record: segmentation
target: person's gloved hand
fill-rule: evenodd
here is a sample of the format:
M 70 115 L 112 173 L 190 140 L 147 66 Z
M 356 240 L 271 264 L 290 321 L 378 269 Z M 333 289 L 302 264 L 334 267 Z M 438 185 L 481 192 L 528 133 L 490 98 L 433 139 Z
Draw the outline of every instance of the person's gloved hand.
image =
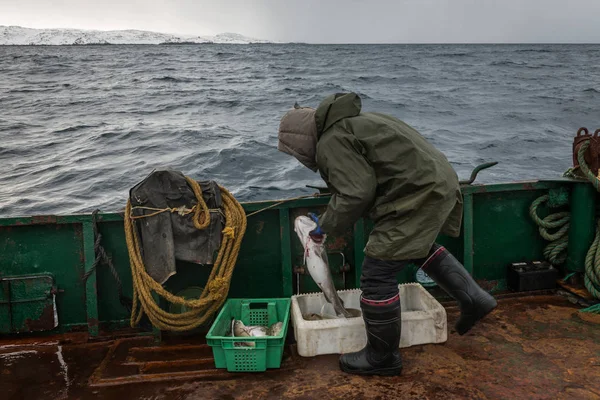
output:
M 315 242 L 319 243 L 323 241 L 325 233 L 324 233 L 319 224 L 319 218 L 316 214 L 312 213 L 307 214 L 316 224 L 316 228 L 310 232 L 309 231 L 309 235 Z

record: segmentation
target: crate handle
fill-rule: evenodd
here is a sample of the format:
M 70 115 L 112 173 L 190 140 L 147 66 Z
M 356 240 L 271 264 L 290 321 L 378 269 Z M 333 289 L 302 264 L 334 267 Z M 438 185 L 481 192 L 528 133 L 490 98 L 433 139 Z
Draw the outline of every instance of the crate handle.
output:
M 268 303 L 264 302 L 266 303 L 251 303 L 249 304 L 249 308 L 252 310 L 261 309 L 265 309 L 268 307 Z
M 264 337 L 240 337 L 233 341 L 229 339 L 223 339 L 221 344 L 224 349 L 230 348 L 231 349 L 244 349 L 253 350 L 258 349 L 258 350 L 267 348 L 267 344 Z M 254 346 L 250 346 L 244 345 L 247 343 L 254 343 Z M 240 346 L 236 346 L 237 343 Z
M 267 314 L 269 317 L 268 324 L 270 325 L 277 322 L 277 310 L 276 303 L 271 301 L 260 301 L 256 302 L 250 301 L 243 301 L 241 308 L 241 320 L 246 323 L 251 312 L 251 311 L 262 310 L 267 310 Z

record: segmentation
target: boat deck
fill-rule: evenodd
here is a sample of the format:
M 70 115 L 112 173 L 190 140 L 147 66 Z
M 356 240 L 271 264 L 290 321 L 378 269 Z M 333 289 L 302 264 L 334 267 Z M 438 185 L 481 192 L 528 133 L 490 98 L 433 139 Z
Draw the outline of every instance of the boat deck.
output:
M 402 350 L 405 367 L 401 377 L 363 377 L 348 375 L 338 371 L 336 355 L 304 358 L 295 355 L 293 344 L 287 348 L 281 369 L 264 373 L 234 374 L 213 368 L 210 348 L 200 342 L 182 338 L 165 340 L 160 346 L 154 346 L 152 337 L 136 337 L 89 341 L 86 334 L 72 334 L 42 338 L 38 337 L 0 339 L 0 391 L 2 399 L 122 399 L 134 398 L 155 399 L 252 399 L 275 398 L 306 399 L 318 398 L 371 399 L 401 398 L 406 399 L 520 399 L 600 399 L 600 315 L 581 313 L 565 298 L 555 295 L 501 299 L 498 309 L 464 337 L 451 332 L 446 344 L 417 346 Z M 448 308 L 449 326 L 453 325 L 459 312 L 456 308 Z

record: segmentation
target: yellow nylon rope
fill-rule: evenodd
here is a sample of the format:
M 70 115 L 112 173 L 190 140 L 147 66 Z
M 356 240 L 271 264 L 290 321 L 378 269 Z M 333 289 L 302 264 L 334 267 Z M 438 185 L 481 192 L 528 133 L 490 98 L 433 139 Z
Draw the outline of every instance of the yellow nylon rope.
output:
M 130 323 L 133 328 L 139 323 L 144 313 L 148 316 L 153 326 L 162 330 L 177 331 L 185 331 L 193 329 L 203 324 L 219 309 L 226 299 L 229 289 L 232 275 L 247 226 L 246 215 L 240 203 L 224 188 L 219 185 L 224 206 L 225 220 L 225 226 L 220 248 L 206 285 L 203 291 L 198 299 L 187 299 L 173 294 L 166 290 L 147 273 L 144 265 L 134 221 L 136 217 L 132 216 L 132 206 L 128 200 L 125 215 L 125 233 L 133 280 L 133 303 Z M 198 203 L 193 209 L 193 221 L 196 229 L 204 229 L 210 225 L 210 211 L 203 199 L 200 184 L 186 176 L 187 183 L 192 187 Z M 184 306 L 189 310 L 180 314 L 167 312 L 160 307 L 152 296 L 153 292 L 172 303 Z M 175 212 L 169 208 L 162 211 Z

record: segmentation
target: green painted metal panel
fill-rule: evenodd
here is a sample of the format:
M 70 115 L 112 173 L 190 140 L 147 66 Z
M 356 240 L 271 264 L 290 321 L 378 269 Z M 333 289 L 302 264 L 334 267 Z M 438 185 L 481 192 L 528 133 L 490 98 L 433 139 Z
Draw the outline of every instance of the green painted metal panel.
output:
M 6 281 L 0 280 L 0 333 L 7 333 L 12 332 L 12 311 L 9 303 L 10 299 L 10 282 Z
M 77 327 L 88 328 L 88 314 L 93 314 L 93 284 L 86 287 L 82 280 L 85 267 L 89 268 L 94 257 L 90 234 L 91 215 L 57 216 L 0 219 L 0 277 L 19 274 L 53 273 L 58 289 L 64 289 L 64 293 L 57 294 L 57 305 L 61 331 Z M 477 279 L 491 281 L 492 286 L 503 287 L 507 263 L 530 259 L 540 259 L 544 244 L 528 214 L 529 204 L 549 189 L 572 184 L 565 181 L 549 181 L 465 187 L 462 192 L 473 200 L 472 222 L 463 225 L 463 232 L 460 238 L 439 237 L 439 242 L 444 245 L 461 261 L 469 250 L 465 245 L 472 243 L 473 273 Z M 275 207 L 248 218 L 248 226 L 231 284 L 230 297 L 281 297 L 296 292 L 296 281 L 292 268 L 302 266 L 303 250 L 293 231 L 293 220 L 298 215 L 322 211 L 328 201 L 328 197 L 315 197 L 280 204 L 276 201 L 244 204 L 245 211 L 253 212 L 275 204 Z M 336 287 L 358 287 L 364 246 L 372 225 L 370 221 L 359 221 L 353 229 L 338 237 L 330 236 L 327 243 Z M 124 295 L 130 297 L 132 293 L 129 260 L 124 238 L 122 214 L 99 214 L 99 229 L 103 237 L 102 244 L 113 261 L 123 284 Z M 120 304 L 115 282 L 108 268 L 101 264 L 95 272 L 98 320 L 111 326 L 126 324 L 129 318 L 127 310 Z M 179 262 L 177 274 L 168 281 L 166 287 L 174 293 L 190 286 L 204 286 L 211 267 Z M 318 290 L 307 274 L 299 281 L 302 292 Z M 399 282 L 413 281 L 415 270 L 408 268 L 398 276 Z M 350 266 L 344 281 L 339 271 L 342 261 L 340 251 Z M 0 309 L 0 326 L 5 323 L 6 317 Z M 86 308 L 86 288 L 88 303 Z
M 102 216 L 98 225 L 99 232 L 102 236 L 102 244 L 112 261 L 122 283 L 124 296 L 132 298 L 132 279 L 127 248 L 125 245 L 125 237 L 122 219 L 114 221 L 104 222 L 105 218 Z M 112 321 L 129 320 L 129 313 L 127 309 L 121 305 L 118 294 L 116 282 L 111 273 L 109 268 L 102 264 L 97 267 L 96 274 L 96 280 L 98 304 L 98 317 L 100 321 Z
M 569 242 L 568 253 L 566 261 L 566 268 L 570 271 L 576 271 L 581 272 L 585 271 L 585 259 L 589 248 L 594 238 L 596 227 L 596 204 L 597 190 L 588 182 L 574 184 L 571 193 L 571 218 L 569 224 Z
M 248 218 L 248 225 L 238 258 L 230 289 L 231 297 L 249 298 L 260 297 L 261 292 L 265 297 L 283 297 L 282 250 L 281 217 L 279 210 L 272 209 Z
M 82 224 L 83 230 L 84 264 L 84 269 L 87 276 L 85 280 L 86 304 L 86 317 L 89 333 L 94 336 L 97 336 L 99 332 L 98 305 L 96 278 L 96 271 L 92 269 L 96 259 L 94 245 L 95 240 L 92 222 L 91 221 L 87 221 Z
M 18 333 L 53 330 L 57 325 L 57 319 L 55 301 L 56 292 L 52 275 L 43 275 L 29 275 L 0 278 L 0 315 L 3 319 L 0 323 L 0 333 Z
M 280 225 L 281 253 L 282 260 L 281 265 L 282 282 L 283 296 L 290 297 L 293 293 L 293 278 L 292 259 L 291 246 L 293 234 L 292 230 L 293 230 L 290 218 L 289 209 L 279 209 Z
M 476 279 L 492 281 L 489 288 L 498 285 L 503 286 L 506 278 L 506 271 L 509 263 L 532 260 L 543 260 L 542 250 L 546 243 L 540 236 L 537 227 L 529 217 L 529 207 L 534 200 L 548 191 L 545 190 L 527 190 L 495 193 L 480 193 L 473 196 L 473 274 Z
M 82 279 L 84 258 L 82 239 L 82 226 L 78 224 L 51 224 L 42 224 L 6 226 L 0 227 L 0 278 L 9 276 L 50 274 L 54 276 L 57 287 L 65 292 L 59 292 L 56 296 L 58 315 L 60 325 L 78 325 L 86 323 L 85 290 Z
M 242 297 L 249 298 L 256 297 L 262 294 L 266 297 L 283 297 L 282 260 L 280 226 L 280 210 L 270 210 L 248 218 L 248 226 L 233 275 L 230 290 L 230 297 Z M 199 286 L 204 287 L 212 266 L 181 262 L 177 261 L 177 268 L 178 272 L 167 281 L 166 286 L 171 292 L 177 292 L 189 286 Z

